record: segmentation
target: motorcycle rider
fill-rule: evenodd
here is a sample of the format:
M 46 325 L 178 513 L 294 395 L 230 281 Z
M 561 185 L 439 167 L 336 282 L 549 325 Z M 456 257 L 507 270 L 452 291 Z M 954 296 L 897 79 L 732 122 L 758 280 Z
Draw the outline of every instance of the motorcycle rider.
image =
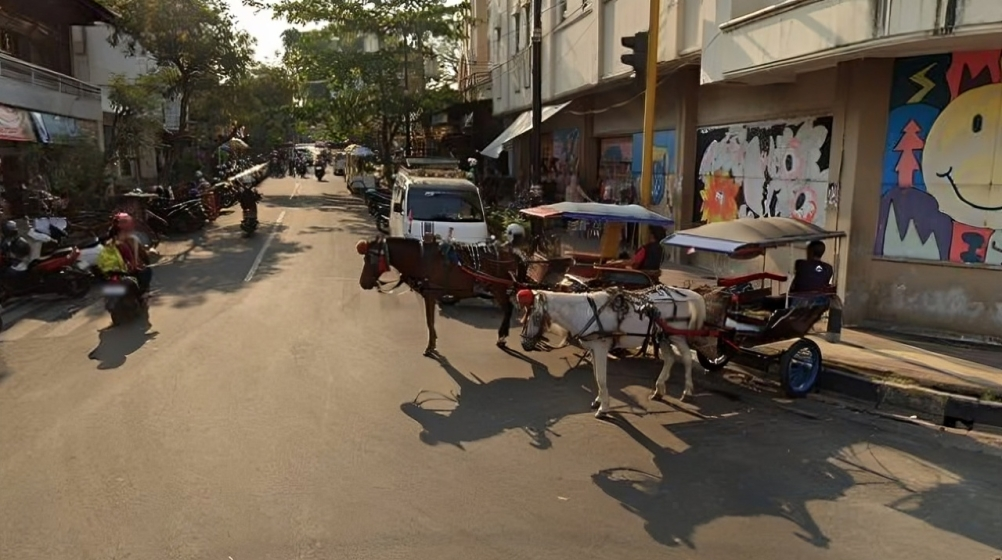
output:
M 115 215 L 109 234 L 111 238 L 97 260 L 97 265 L 100 271 L 106 276 L 115 273 L 124 273 L 133 277 L 137 280 L 140 296 L 145 298 L 151 285 L 153 273 L 151 268 L 147 267 L 148 257 L 146 250 L 133 234 L 135 228 L 134 220 L 129 214 L 120 213 Z
M 248 185 L 244 185 L 238 197 L 239 202 L 243 215 L 244 220 L 251 219 L 257 222 L 257 203 L 261 200 L 262 196 L 257 192 L 254 186 Z

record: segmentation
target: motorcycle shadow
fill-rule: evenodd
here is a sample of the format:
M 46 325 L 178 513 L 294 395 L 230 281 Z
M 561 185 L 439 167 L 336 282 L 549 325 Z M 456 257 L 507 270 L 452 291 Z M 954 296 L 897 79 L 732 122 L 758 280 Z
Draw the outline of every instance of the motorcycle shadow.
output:
M 88 357 L 92 360 L 98 361 L 97 370 L 115 369 L 125 364 L 129 356 L 139 350 L 149 341 L 154 339 L 159 335 L 159 331 L 149 331 L 152 326 L 146 318 L 141 318 L 131 323 L 115 327 L 109 326 L 99 331 L 99 343 L 90 353 Z

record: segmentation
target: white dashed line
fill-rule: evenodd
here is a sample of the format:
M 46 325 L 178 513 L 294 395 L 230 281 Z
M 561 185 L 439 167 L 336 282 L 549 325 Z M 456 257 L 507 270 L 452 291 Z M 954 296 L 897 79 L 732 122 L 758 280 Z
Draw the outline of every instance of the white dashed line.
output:
M 260 250 L 244 280 L 245 283 L 251 281 L 256 273 L 269 247 L 273 240 L 278 234 L 278 228 L 282 223 L 286 214 L 286 211 L 282 211 L 278 217 L 271 232 Z

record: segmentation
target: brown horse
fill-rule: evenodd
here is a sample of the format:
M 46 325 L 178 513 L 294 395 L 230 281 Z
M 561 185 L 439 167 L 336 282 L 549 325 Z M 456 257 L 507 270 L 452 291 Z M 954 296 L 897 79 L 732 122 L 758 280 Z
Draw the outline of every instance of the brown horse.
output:
M 492 245 L 468 245 L 453 243 L 441 243 L 432 237 L 423 241 L 399 237 L 378 237 L 372 240 L 362 240 L 356 246 L 357 252 L 365 258 L 359 281 L 361 289 L 370 290 L 386 284 L 378 279 L 392 268 L 399 272 L 401 278 L 395 287 L 405 284 L 422 296 L 425 306 L 428 341 L 424 356 L 436 355 L 435 305 L 444 298 L 456 301 L 476 297 L 476 288 L 478 284 L 491 294 L 495 303 L 503 310 L 504 316 L 498 331 L 498 347 L 505 346 L 514 309 L 511 290 L 515 287 L 514 275 L 518 272 L 518 260 L 514 254 Z

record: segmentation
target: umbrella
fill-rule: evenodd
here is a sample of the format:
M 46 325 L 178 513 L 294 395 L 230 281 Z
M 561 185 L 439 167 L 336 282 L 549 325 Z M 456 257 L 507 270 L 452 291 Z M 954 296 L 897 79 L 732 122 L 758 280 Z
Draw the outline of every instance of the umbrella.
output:
M 373 151 L 366 147 L 357 145 L 353 145 L 346 148 L 346 153 L 358 157 L 366 157 L 374 155 Z
M 249 148 L 248 144 L 242 140 L 238 138 L 232 138 L 223 144 L 235 149 L 245 150 Z

